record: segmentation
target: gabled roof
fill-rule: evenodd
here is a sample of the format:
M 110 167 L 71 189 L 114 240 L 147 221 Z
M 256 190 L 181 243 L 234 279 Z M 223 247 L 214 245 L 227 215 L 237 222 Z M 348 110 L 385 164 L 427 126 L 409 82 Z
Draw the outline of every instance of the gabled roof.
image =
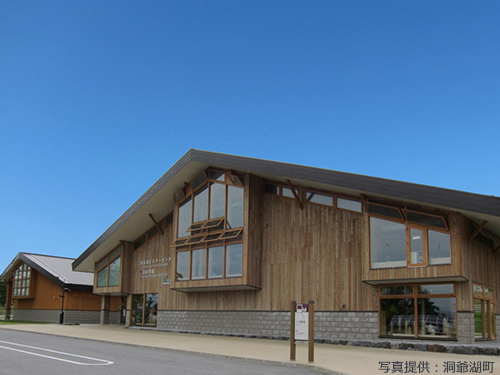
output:
M 93 273 L 73 271 L 72 267 L 72 263 L 75 259 L 27 253 L 19 253 L 0 276 L 0 280 L 8 280 L 12 277 L 13 273 L 20 263 L 24 262 L 32 268 L 43 275 L 51 281 L 62 288 L 66 287 L 73 290 L 83 290 L 92 289 L 93 283 Z
M 500 198 L 429 186 L 329 170 L 266 160 L 202 151 L 191 149 L 176 163 L 149 189 L 74 262 L 73 269 L 92 272 L 95 263 L 120 243 L 120 240 L 133 241 L 153 225 L 148 214 L 152 214 L 159 221 L 174 210 L 173 194 L 199 173 L 210 166 L 258 175 L 265 179 L 284 182 L 288 179 L 297 185 L 355 195 L 362 194 L 372 197 L 393 199 L 414 204 L 420 204 L 451 211 L 460 212 L 479 224 L 486 220 L 488 221 L 486 229 L 500 237 Z

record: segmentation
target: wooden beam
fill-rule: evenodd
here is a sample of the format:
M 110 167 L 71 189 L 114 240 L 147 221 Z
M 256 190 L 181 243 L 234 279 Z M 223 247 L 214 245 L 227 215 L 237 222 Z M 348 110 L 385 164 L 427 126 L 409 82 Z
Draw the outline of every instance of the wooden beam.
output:
M 151 213 L 149 215 L 152 220 L 157 228 L 163 237 L 164 234 L 162 230 L 157 222 Z
M 368 200 L 366 197 L 363 193 L 359 193 L 360 196 L 362 201 L 365 202 L 369 201 Z
M 487 225 L 488 221 L 484 220 L 483 223 L 481 223 L 471 235 L 468 240 L 469 243 L 481 232 L 483 228 Z
M 287 183 L 291 190 L 293 195 L 294 195 L 295 199 L 297 202 L 301 210 L 303 210 L 303 206 L 290 180 L 288 179 L 287 178 Z
M 494 249 L 494 251 L 493 255 L 497 255 L 496 254 L 500 249 L 500 245 Z

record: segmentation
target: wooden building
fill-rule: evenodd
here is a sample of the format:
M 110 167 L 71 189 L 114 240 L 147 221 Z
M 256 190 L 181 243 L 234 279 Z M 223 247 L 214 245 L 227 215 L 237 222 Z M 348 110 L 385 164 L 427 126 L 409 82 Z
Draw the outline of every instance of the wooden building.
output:
M 102 298 L 93 294 L 93 273 L 72 271 L 72 263 L 75 259 L 24 253 L 19 253 L 2 274 L 0 280 L 7 283 L 6 320 L 13 316 L 15 320 L 74 324 L 89 323 L 98 324 L 111 315 L 101 306 Z M 115 313 L 112 322 L 120 323 L 119 309 L 119 299 L 113 297 L 111 309 Z M 9 310 L 13 301 L 14 311 Z
M 95 273 L 94 292 L 103 296 L 103 306 L 108 306 L 111 296 L 121 296 L 126 306 L 126 325 L 155 327 L 164 330 L 207 332 L 270 336 L 289 336 L 290 301 L 315 301 L 316 338 L 356 340 L 419 339 L 448 340 L 469 343 L 479 340 L 495 340 L 500 317 L 499 297 L 500 198 L 309 167 L 194 150 L 190 150 L 80 256 L 73 264 L 75 270 Z

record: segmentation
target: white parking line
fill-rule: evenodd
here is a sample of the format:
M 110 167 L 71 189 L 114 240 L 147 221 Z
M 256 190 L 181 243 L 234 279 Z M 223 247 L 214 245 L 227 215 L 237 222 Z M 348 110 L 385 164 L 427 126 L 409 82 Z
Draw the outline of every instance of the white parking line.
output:
M 47 352 L 58 354 L 63 356 L 74 357 L 82 359 L 86 359 L 98 363 L 89 363 L 79 362 L 75 360 L 70 360 L 42 354 L 37 353 L 26 350 L 18 349 L 6 346 L 0 346 L 0 348 L 18 352 L 41 357 L 69 363 L 77 365 L 88 366 L 96 366 L 109 365 L 115 362 L 95 358 L 78 355 L 47 349 L 31 346 L 11 342 L 1 341 L 0 339 L 0 343 L 15 346 Z

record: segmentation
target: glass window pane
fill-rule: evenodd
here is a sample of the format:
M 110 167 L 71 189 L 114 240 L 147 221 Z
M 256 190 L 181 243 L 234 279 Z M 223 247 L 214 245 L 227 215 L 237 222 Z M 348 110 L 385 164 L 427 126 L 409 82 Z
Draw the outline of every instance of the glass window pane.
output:
M 202 185 L 206 180 L 206 176 L 204 172 L 202 172 L 196 177 L 195 177 L 191 183 L 193 189 L 195 189 Z
M 146 236 L 144 236 L 138 240 L 134 243 L 134 249 L 137 249 L 138 248 L 146 242 Z
M 493 298 L 493 289 L 491 288 L 485 288 L 485 297 L 489 298 Z
M 242 245 L 240 242 L 239 244 L 227 245 L 226 248 L 226 277 L 237 277 L 242 276 Z
M 143 323 L 143 296 L 142 294 L 140 295 L 134 295 L 132 298 L 131 323 L 133 325 L 142 325 Z
M 404 267 L 406 266 L 406 228 L 404 224 L 389 221 L 372 217 L 370 217 L 370 240 L 371 262 L 371 269 L 383 268 Z
M 224 182 L 224 176 L 225 176 L 224 172 L 218 171 L 211 171 L 210 174 L 210 179 L 219 181 Z
M 409 222 L 417 223 L 429 226 L 432 226 L 444 229 L 448 229 L 442 217 L 429 215 L 412 211 L 405 211 L 407 218 Z
M 391 207 L 383 206 L 374 204 L 370 204 L 369 203 L 368 208 L 369 213 L 371 213 L 385 216 L 397 219 L 402 219 L 401 213 L 400 213 L 399 209 Z
M 380 328 L 380 332 L 381 336 L 415 336 L 415 328 L 414 299 L 381 299 Z
M 265 192 L 277 195 L 279 195 L 279 187 L 278 185 L 270 184 L 266 183 L 265 186 Z
M 282 196 L 291 198 L 295 198 L 291 189 L 287 187 L 282 187 Z M 298 197 L 299 194 L 299 191 L 296 187 L 295 190 L 296 193 Z
M 206 263 L 206 249 L 199 249 L 197 250 L 193 250 L 192 252 L 192 256 L 191 279 L 193 280 L 200 279 L 204 279 L 205 277 Z
M 201 242 L 201 240 L 206 236 L 204 235 L 199 235 L 201 236 L 197 236 L 191 237 L 187 243 L 188 244 L 195 244 Z
M 482 296 L 484 290 L 482 286 L 476 285 L 474 283 L 473 288 L 473 292 L 474 294 Z
M 106 264 L 107 266 L 108 261 L 108 257 L 105 258 L 98 263 L 97 268 L 98 270 L 105 266 Z
M 179 206 L 178 213 L 178 232 L 177 237 L 185 237 L 190 235 L 190 233 L 186 231 L 191 224 L 191 211 L 192 203 L 190 197 L 186 202 Z
M 189 280 L 189 271 L 190 255 L 190 251 L 183 251 L 177 253 L 176 268 L 176 280 Z
M 228 193 L 227 216 L 227 222 L 228 228 L 238 228 L 243 226 L 243 210 L 244 190 L 245 189 L 233 186 L 228 186 Z
M 211 219 L 223 217 L 225 216 L 225 197 L 226 185 L 215 183 L 211 183 L 210 188 L 210 213 L 209 218 Z
M 413 286 L 390 286 L 386 287 L 382 287 L 381 290 L 381 294 L 384 295 L 412 295 L 413 293 Z
M 474 299 L 474 316 L 475 334 L 475 338 L 483 338 L 483 301 L 479 299 Z
M 148 239 L 150 239 L 158 233 L 159 233 L 159 231 L 157 227 L 155 227 L 149 231 L 148 235 Z
M 357 212 L 362 212 L 362 206 L 361 202 L 358 201 L 341 198 L 337 198 L 337 208 Z
M 438 284 L 434 285 L 419 285 L 418 290 L 418 294 L 453 294 L 454 292 L 454 288 L 453 284 Z
M 112 260 L 119 255 L 120 255 L 121 251 L 121 247 L 119 247 L 116 249 L 110 254 L 109 259 Z
M 157 301 L 158 299 L 157 294 L 146 294 L 145 296 L 144 317 L 144 325 L 152 326 L 156 326 L 157 318 L 157 305 L 158 305 Z
M 108 267 L 106 267 L 99 272 L 98 273 L 97 287 L 106 287 L 107 285 Z
M 456 338 L 456 324 L 455 320 L 456 312 L 456 307 L 455 298 L 418 298 L 418 315 L 419 337 L 432 336 L 437 336 L 451 338 Z
M 208 278 L 223 278 L 223 249 L 222 245 L 217 247 L 213 247 L 208 249 Z
M 312 203 L 315 203 L 329 206 L 333 206 L 333 197 L 331 196 L 326 195 L 308 191 L 306 194 L 306 200 Z
M 194 208 L 193 215 L 193 222 L 198 222 L 207 220 L 208 208 L 208 187 L 206 187 L 201 190 L 194 196 L 193 203 Z
M 109 270 L 109 286 L 119 286 L 120 280 L 120 261 L 120 257 L 110 263 Z
M 411 254 L 410 260 L 410 264 L 421 264 L 424 262 L 423 255 L 423 231 L 415 228 L 410 228 L 410 256 Z
M 431 230 L 428 230 L 428 236 L 429 258 L 429 265 L 450 264 L 451 262 L 450 237 L 448 233 L 444 233 Z

